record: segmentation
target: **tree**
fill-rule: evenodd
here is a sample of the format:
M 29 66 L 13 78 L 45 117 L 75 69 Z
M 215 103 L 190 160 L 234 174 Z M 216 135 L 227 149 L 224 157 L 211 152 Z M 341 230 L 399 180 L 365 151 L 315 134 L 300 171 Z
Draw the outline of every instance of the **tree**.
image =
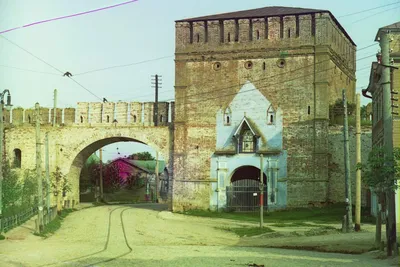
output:
M 381 220 L 386 208 L 385 202 L 385 196 L 397 189 L 397 185 L 396 181 L 399 179 L 400 169 L 398 162 L 400 159 L 400 148 L 394 148 L 393 155 L 389 155 L 385 149 L 381 147 L 374 147 L 369 154 L 367 164 L 360 164 L 356 167 L 363 171 L 363 182 L 370 187 L 377 196 L 378 211 L 377 216 L 375 242 L 378 246 L 381 242 L 381 226 L 382 222 Z
M 61 193 L 64 197 L 66 193 L 71 191 L 71 188 L 69 183 L 66 177 L 61 171 L 59 167 L 56 167 L 56 171 L 52 173 L 53 178 L 51 184 L 52 191 L 53 193 L 57 198 L 57 210 L 58 214 L 61 214 L 61 206 L 60 199 Z
M 134 159 L 135 157 L 136 156 L 138 160 L 155 160 L 155 159 L 149 152 L 145 151 L 146 152 L 141 152 L 134 154 L 133 154 L 130 156 L 129 157 L 130 159 Z
M 117 191 L 125 184 L 121 176 L 120 178 L 120 169 L 118 163 L 119 162 L 113 162 L 109 164 L 107 164 L 104 168 L 104 173 L 103 177 L 104 185 L 104 189 L 108 191 L 113 192 Z
M 3 171 L 3 178 L 4 176 L 3 185 L 3 196 L 4 214 L 12 213 L 12 211 L 16 209 L 14 208 L 20 205 L 21 197 L 23 188 L 21 183 L 19 182 L 17 173 L 16 173 L 12 170 L 10 168 L 7 164 L 4 164 Z

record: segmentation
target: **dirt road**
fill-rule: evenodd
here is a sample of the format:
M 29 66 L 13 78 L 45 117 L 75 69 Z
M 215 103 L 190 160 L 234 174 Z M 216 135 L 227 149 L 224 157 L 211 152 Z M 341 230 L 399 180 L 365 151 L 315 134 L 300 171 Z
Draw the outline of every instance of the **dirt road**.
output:
M 123 206 L 102 206 L 78 211 L 70 214 L 64 221 L 61 229 L 52 236 L 46 239 L 31 235 L 0 242 L 0 266 L 4 267 L 11 266 L 157 266 L 247 266 L 251 263 L 263 264 L 269 266 L 385 266 L 385 262 L 371 259 L 368 255 L 353 255 L 333 254 L 265 248 L 244 247 L 238 246 L 240 242 L 239 237 L 231 233 L 216 229 L 212 226 L 224 226 L 225 221 L 212 219 L 191 217 L 176 217 L 165 211 L 160 211 L 161 206 L 147 205 Z

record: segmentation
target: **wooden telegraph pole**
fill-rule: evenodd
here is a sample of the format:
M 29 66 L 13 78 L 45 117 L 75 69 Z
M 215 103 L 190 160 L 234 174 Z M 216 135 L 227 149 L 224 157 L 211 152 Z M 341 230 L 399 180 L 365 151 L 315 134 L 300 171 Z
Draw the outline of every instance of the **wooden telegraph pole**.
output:
M 260 154 L 260 228 L 264 227 L 263 226 L 263 216 L 264 202 L 263 204 L 264 198 L 264 193 L 263 172 L 263 154 Z
M 102 153 L 102 149 L 101 147 L 99 151 L 100 165 L 100 176 L 99 180 L 100 186 L 100 200 L 103 201 L 103 168 L 102 159 L 103 161 Z
M 344 127 L 343 131 L 344 137 L 344 148 L 345 176 L 345 186 L 346 208 L 346 219 L 345 224 L 346 232 L 349 232 L 351 230 L 352 222 L 352 207 L 351 192 L 350 169 L 349 147 L 348 126 L 347 102 L 347 101 L 345 93 L 345 89 L 343 89 L 342 92 L 343 99 L 344 115 Z
M 360 95 L 361 94 L 357 93 L 356 98 L 356 164 L 361 164 L 361 124 L 360 119 L 361 121 L 360 114 Z M 356 172 L 356 190 L 355 223 L 355 231 L 359 231 L 361 230 L 360 226 L 361 216 L 361 169 L 357 169 Z
M 43 231 L 43 194 L 41 168 L 41 148 L 40 127 L 40 108 L 39 103 L 35 103 L 36 131 L 36 171 L 38 187 L 38 215 L 37 232 L 40 233 Z

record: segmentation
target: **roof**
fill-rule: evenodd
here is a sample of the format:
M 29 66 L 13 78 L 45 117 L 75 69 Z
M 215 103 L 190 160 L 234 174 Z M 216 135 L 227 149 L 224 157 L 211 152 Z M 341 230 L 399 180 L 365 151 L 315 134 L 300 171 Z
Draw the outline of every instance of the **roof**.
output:
M 134 160 L 123 158 L 118 158 L 111 162 L 122 161 L 134 167 L 136 167 L 148 173 L 155 173 L 156 163 L 156 161 L 154 160 Z M 165 161 L 160 161 L 159 159 L 159 165 L 158 169 L 159 173 L 162 173 L 164 170 L 166 166 Z
M 383 30 L 389 30 L 393 32 L 393 31 L 398 32 L 400 32 L 400 21 L 398 22 L 396 22 L 392 24 L 379 28 L 379 29 L 376 35 L 375 40 L 376 41 L 378 41 L 379 33 Z
M 245 18 L 259 18 L 279 16 L 300 15 L 312 14 L 319 13 L 329 13 L 332 19 L 350 41 L 356 46 L 356 45 L 341 25 L 329 10 L 316 9 L 293 7 L 271 6 L 269 7 L 265 7 L 254 9 L 232 12 L 218 14 L 198 17 L 184 19 L 180 20 L 176 20 L 175 22 L 193 22 L 197 21 L 218 20 L 240 19 Z
M 292 7 L 272 6 L 270 7 L 266 7 L 254 9 L 232 12 L 206 16 L 191 18 L 175 21 L 178 22 L 184 21 L 188 22 L 192 21 L 217 20 L 237 19 L 244 18 L 255 18 L 275 16 L 288 15 L 308 14 L 312 13 L 329 12 L 328 10 L 323 10 L 304 8 Z
M 94 163 L 99 163 L 100 161 L 99 157 L 94 153 L 87 159 L 87 160 L 85 164 L 88 165 Z
M 234 134 L 234 136 L 235 136 L 239 135 L 242 128 L 243 128 L 243 125 L 245 122 L 254 136 L 260 136 L 260 135 L 257 130 L 257 129 L 253 123 L 246 117 L 244 117 L 239 125 L 236 130 Z

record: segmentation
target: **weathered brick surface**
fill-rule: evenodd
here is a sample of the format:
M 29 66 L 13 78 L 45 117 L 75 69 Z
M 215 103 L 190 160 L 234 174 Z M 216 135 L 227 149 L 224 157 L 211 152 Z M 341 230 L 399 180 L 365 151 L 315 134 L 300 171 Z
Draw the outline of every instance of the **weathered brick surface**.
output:
M 215 115 L 220 108 L 224 109 L 232 100 L 245 82 L 249 81 L 272 103 L 283 111 L 283 149 L 287 151 L 287 177 L 281 177 L 287 179 L 287 205 L 306 205 L 310 202 L 326 202 L 329 196 L 329 133 L 329 105 L 341 97 L 341 89 L 346 87 L 348 99 L 353 103 L 355 98 L 355 46 L 348 40 L 328 14 L 316 14 L 314 23 L 311 15 L 269 17 L 266 24 L 264 18 L 239 19 L 239 40 L 235 42 L 236 29 L 235 20 L 217 21 L 208 21 L 208 35 L 207 42 L 190 43 L 190 24 L 186 22 L 176 22 L 176 29 L 175 90 L 176 102 L 174 169 L 175 180 L 185 180 L 185 183 L 174 183 L 174 209 L 183 209 L 190 202 L 193 206 L 206 207 L 211 199 L 199 189 L 189 184 L 199 179 L 205 182 L 211 179 L 209 159 L 216 149 L 215 127 L 216 123 Z M 335 47 L 331 41 L 334 37 L 339 40 Z M 283 67 L 279 66 L 284 58 Z M 220 41 L 223 30 L 223 42 Z M 228 43 L 228 32 L 231 39 Z M 248 62 L 252 65 L 249 69 Z

